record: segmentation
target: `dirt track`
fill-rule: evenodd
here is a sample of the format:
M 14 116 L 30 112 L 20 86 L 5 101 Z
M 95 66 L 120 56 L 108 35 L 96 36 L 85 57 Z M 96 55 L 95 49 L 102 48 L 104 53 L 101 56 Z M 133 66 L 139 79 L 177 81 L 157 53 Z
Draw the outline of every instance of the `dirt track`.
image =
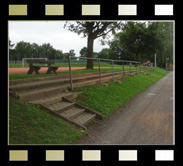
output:
M 27 74 L 27 73 L 29 69 L 28 67 L 26 68 L 9 68 L 9 74 Z M 39 70 L 40 74 L 45 74 L 48 68 L 47 67 L 43 67 Z M 57 72 L 60 71 L 66 71 L 70 69 L 67 67 L 59 67 L 57 71 Z M 86 67 L 72 67 L 72 70 L 84 69 Z
M 84 137 L 76 143 L 79 144 L 108 144 L 139 145 L 149 144 L 153 145 L 154 144 L 158 145 L 167 144 L 173 144 L 173 99 L 174 101 L 173 94 L 173 73 L 171 72 L 166 76 L 162 79 L 156 83 L 152 85 L 144 92 L 134 97 L 131 101 L 126 104 L 125 108 L 120 109 L 109 118 L 103 121 L 98 121 L 98 123 L 93 126 L 90 130 L 91 131 L 89 135 Z

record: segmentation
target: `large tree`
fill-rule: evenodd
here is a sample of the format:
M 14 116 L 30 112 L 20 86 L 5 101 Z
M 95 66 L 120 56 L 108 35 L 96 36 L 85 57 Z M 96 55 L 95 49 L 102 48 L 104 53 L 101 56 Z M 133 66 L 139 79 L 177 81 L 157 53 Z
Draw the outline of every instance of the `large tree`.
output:
M 89 58 L 93 58 L 93 50 L 94 40 L 100 37 L 105 38 L 109 33 L 110 32 L 115 33 L 115 30 L 121 26 L 123 24 L 120 22 L 103 22 L 95 21 L 97 22 L 85 21 L 77 21 L 75 22 L 66 22 L 66 23 L 64 27 L 68 26 L 67 27 L 68 29 L 73 32 L 77 33 L 78 35 L 83 34 L 83 37 L 87 37 L 87 55 L 85 55 Z M 88 58 L 86 68 L 89 69 L 93 69 L 93 60 Z
M 145 39 L 144 41 L 145 35 L 144 37 L 146 30 L 147 25 L 144 21 L 144 23 L 138 22 L 127 22 L 124 26 L 123 31 L 118 34 L 118 36 L 120 40 L 120 42 L 123 48 L 127 50 L 133 54 L 135 58 L 133 59 L 136 61 L 140 60 L 139 59 L 139 55 L 144 51 L 145 45 Z
M 80 51 L 80 56 L 82 57 L 86 57 L 87 53 L 87 47 L 83 47 Z
M 123 58 L 121 59 L 129 59 L 139 61 L 139 60 L 143 61 L 148 59 L 153 62 L 154 60 L 154 55 L 156 52 L 157 56 L 157 62 L 158 66 L 163 67 L 165 67 L 166 59 L 167 58 L 169 58 L 171 63 L 173 62 L 173 23 L 171 22 L 126 22 L 121 32 L 117 33 L 114 37 L 112 41 L 108 42 L 111 50 L 112 56 L 114 51 L 114 60 L 116 56 Z

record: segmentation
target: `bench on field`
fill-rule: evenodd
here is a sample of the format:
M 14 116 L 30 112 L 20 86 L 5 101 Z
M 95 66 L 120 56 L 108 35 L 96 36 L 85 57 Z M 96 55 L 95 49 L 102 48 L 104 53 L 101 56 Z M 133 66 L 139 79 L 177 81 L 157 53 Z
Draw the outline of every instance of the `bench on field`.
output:
M 48 69 L 46 73 L 47 74 L 49 74 L 53 71 L 54 74 L 57 74 L 56 71 L 58 68 L 59 67 L 51 66 L 51 65 L 56 63 L 54 61 L 44 60 L 27 60 L 27 63 L 29 63 L 29 69 L 27 73 L 28 74 L 32 74 L 34 71 L 36 74 L 40 74 L 39 71 L 41 68 L 41 67 L 45 67 L 46 66 L 36 65 L 34 64 L 47 64 Z

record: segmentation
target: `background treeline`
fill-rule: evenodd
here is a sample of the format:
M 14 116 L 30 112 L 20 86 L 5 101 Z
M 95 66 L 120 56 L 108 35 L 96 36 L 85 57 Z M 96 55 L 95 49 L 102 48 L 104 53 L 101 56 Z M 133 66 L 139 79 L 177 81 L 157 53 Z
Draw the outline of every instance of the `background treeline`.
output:
M 166 67 L 166 58 L 170 58 L 170 63 L 173 63 L 173 22 L 123 22 L 119 30 L 111 35 L 110 38 L 101 38 L 101 44 L 107 44 L 109 48 L 105 48 L 98 52 L 93 52 L 92 57 L 97 58 L 111 59 L 120 60 L 129 60 L 145 62 L 147 59 L 154 63 L 154 55 L 157 54 L 157 65 L 160 67 Z M 17 60 L 22 60 L 22 58 L 47 58 L 51 60 L 67 60 L 69 56 L 75 56 L 75 52 L 72 48 L 68 53 L 64 53 L 60 50 L 54 49 L 51 44 L 47 43 L 40 45 L 35 43 L 31 44 L 32 43 L 22 41 L 17 43 L 16 45 L 12 44 L 10 39 L 9 48 L 10 61 Z M 83 47 L 80 51 L 80 57 L 87 57 L 87 47 Z
M 149 60 L 154 63 L 154 56 L 156 52 L 157 61 L 157 65 L 160 67 L 165 67 L 166 63 L 166 58 L 169 58 L 171 63 L 173 64 L 173 23 L 171 22 L 143 22 L 145 23 L 139 22 L 128 22 L 124 24 L 124 26 L 121 32 L 115 34 L 112 40 L 107 41 L 109 48 L 105 48 L 101 50 L 102 51 L 98 53 L 98 57 L 101 58 L 118 59 L 131 60 L 145 62 L 143 61 Z
M 32 44 L 28 42 L 21 41 L 16 44 L 17 45 L 12 44 L 11 40 L 9 40 L 9 55 L 10 61 L 21 60 L 23 59 L 21 58 L 47 58 L 51 60 L 56 60 L 54 59 L 63 60 L 67 60 L 69 56 L 75 56 L 75 53 L 73 49 L 72 49 L 68 52 L 67 53 L 63 53 L 62 50 L 58 50 L 52 47 L 50 43 L 46 43 L 41 45 L 35 44 L 37 43 L 32 43 Z

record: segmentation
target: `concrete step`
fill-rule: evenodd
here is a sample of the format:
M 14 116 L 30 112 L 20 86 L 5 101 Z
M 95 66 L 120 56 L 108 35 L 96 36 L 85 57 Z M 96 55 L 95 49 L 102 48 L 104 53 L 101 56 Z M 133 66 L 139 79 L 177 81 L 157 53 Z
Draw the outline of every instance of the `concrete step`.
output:
M 87 81 L 78 83 L 73 83 L 73 87 L 79 87 L 92 85 L 97 84 L 100 82 L 99 79 L 99 78 L 96 79 Z M 113 81 L 112 75 L 109 76 L 104 78 L 101 78 L 101 81 L 102 83 L 105 82 Z M 122 75 L 118 75 L 116 76 L 115 74 L 114 79 L 119 79 L 123 77 Z
M 40 99 L 40 97 L 44 97 L 48 96 L 47 97 L 51 94 L 57 93 L 60 92 L 60 93 L 65 90 L 65 89 L 70 88 L 70 84 L 65 84 L 63 85 L 50 87 L 49 88 L 41 87 L 38 89 L 27 90 L 25 91 L 26 90 L 17 93 L 17 95 L 21 101 L 27 101 L 31 100 Z M 85 81 L 78 82 L 74 83 L 73 84 L 74 87 L 78 87 L 90 85 L 97 84 L 99 83 L 99 79 L 98 78 L 96 79 L 90 79 L 92 80 L 85 79 Z M 104 82 L 112 81 L 112 77 L 111 75 L 107 77 L 104 77 L 101 79 L 103 83 Z M 117 79 L 122 78 L 122 75 L 116 75 L 115 78 Z
M 86 126 L 87 124 L 93 120 L 94 120 L 94 119 L 96 116 L 96 114 L 93 114 L 85 112 L 83 113 L 79 116 L 77 116 L 77 117 L 73 119 L 73 123 L 74 122 L 82 126 Z
M 15 84 L 10 85 L 9 88 L 12 91 L 20 92 L 22 91 L 31 90 L 40 89 L 40 87 L 42 88 L 51 87 L 55 86 L 68 84 L 70 83 L 70 79 L 69 78 L 65 79 L 61 78 L 56 78 L 58 79 L 48 80 L 39 80 L 36 82 L 30 82 Z M 75 83 L 79 82 L 83 82 L 87 80 L 97 79 L 99 77 L 98 74 L 94 74 L 96 75 L 91 75 L 83 77 L 73 78 L 72 82 Z M 111 73 L 103 73 L 102 75 L 101 73 L 101 78 L 103 78 L 107 77 L 111 75 Z M 117 74 L 121 74 L 121 72 L 115 72 L 114 74 L 116 75 Z
M 73 99 L 77 97 L 81 92 L 61 92 L 63 93 L 57 93 L 51 94 L 48 96 L 44 96 L 39 98 L 41 99 L 37 99 L 29 100 L 28 103 L 40 104 L 44 104 L 45 106 L 56 103 L 62 101 L 62 98 L 65 97 L 71 99 Z
M 18 98 L 22 101 L 27 101 L 37 99 L 41 99 L 39 98 L 44 96 L 47 97 L 52 94 L 60 92 L 60 93 L 64 91 L 63 90 L 68 88 L 68 85 L 63 85 L 65 86 L 56 86 L 49 88 L 44 88 L 36 89 L 25 91 L 24 91 L 17 93 Z
M 69 79 L 69 73 L 62 73 L 61 75 L 53 76 L 49 76 L 49 77 L 45 75 L 45 77 L 31 78 L 23 79 L 9 80 L 9 85 L 15 85 L 27 83 L 37 82 L 44 81 L 52 80 L 65 79 Z M 81 74 L 74 74 L 72 75 L 73 77 L 74 78 L 86 76 L 92 75 L 96 75 L 96 73 L 83 73 Z
M 37 88 L 40 88 L 52 86 L 53 88 L 53 86 L 62 85 L 70 82 L 68 81 L 70 80 L 63 79 L 65 80 L 61 79 L 54 80 L 56 79 L 52 80 L 48 80 L 44 81 L 32 82 L 19 84 L 11 85 L 9 87 L 10 90 L 19 92 L 27 90 L 31 90 L 31 89 L 33 90 Z
M 79 116 L 83 113 L 84 113 L 85 109 L 82 109 L 77 107 L 73 107 L 61 113 L 60 115 L 71 120 Z
M 75 104 L 70 102 L 65 101 L 62 101 L 52 104 L 46 106 L 47 108 L 58 113 L 60 113 L 64 111 L 66 111 L 72 108 L 72 106 L 73 108 Z

